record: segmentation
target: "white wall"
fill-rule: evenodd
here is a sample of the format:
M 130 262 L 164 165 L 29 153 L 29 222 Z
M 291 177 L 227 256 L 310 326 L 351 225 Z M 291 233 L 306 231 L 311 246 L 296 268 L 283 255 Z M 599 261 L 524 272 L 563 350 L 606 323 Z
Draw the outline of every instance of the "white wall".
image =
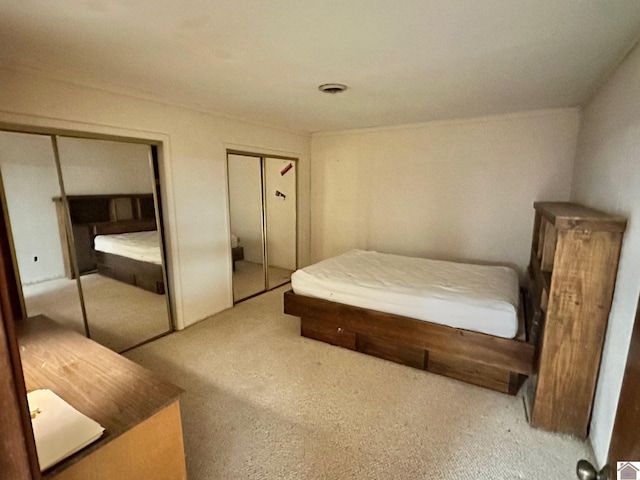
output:
M 533 224 L 533 202 L 537 200 L 568 200 L 569 196 L 580 112 L 575 109 L 561 109 L 447 122 L 438 122 L 387 129 L 382 128 L 312 135 L 312 260 L 316 261 L 354 248 L 371 249 L 392 253 L 459 260 L 471 260 L 502 263 L 516 266 L 522 276 L 528 262 Z
M 612 308 L 609 320 L 591 424 L 590 438 L 599 463 L 603 464 L 606 459 L 633 325 L 640 286 L 640 173 L 640 49 L 636 48 L 597 94 L 584 111 L 577 152 L 572 200 L 609 212 L 623 215 L 628 218 L 628 225 L 624 237 Z
M 150 147 L 146 145 L 90 139 L 61 137 L 58 141 L 61 168 L 64 181 L 66 195 L 83 195 L 147 193 L 152 193 L 154 180 L 152 166 L 150 162 Z
M 232 306 L 231 263 L 226 172 L 226 148 L 300 158 L 298 174 L 300 178 L 300 217 L 298 239 L 303 262 L 309 262 L 309 135 L 266 127 L 91 88 L 79 86 L 0 68 L 0 121 L 9 124 L 64 129 L 153 140 L 164 143 L 161 154 L 165 223 L 168 233 L 168 271 L 172 288 L 172 300 L 177 316 L 177 328 L 183 327 Z
M 60 190 L 50 137 L 6 132 L 0 132 L 0 168 L 15 249 L 16 258 L 22 283 L 30 284 L 63 277 L 65 273 L 55 204 L 52 199 L 60 196 Z

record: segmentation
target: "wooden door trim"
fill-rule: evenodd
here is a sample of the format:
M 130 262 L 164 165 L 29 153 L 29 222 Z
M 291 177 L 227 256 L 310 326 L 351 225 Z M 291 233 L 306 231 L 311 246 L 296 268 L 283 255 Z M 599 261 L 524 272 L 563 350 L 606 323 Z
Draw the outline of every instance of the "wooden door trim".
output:
M 615 422 L 609 449 L 607 462 L 614 470 L 618 461 L 640 461 L 640 443 L 638 435 L 640 428 L 640 404 L 637 400 L 640 396 L 640 298 L 639 301 L 632 333 L 620 395 L 618 403 Z
M 8 235 L 8 230 L 4 213 L 0 217 L 0 380 L 0 417 L 3 430 L 0 440 L 0 470 L 10 478 L 20 478 L 36 480 L 41 478 L 37 455 L 26 397 L 26 391 L 15 330 L 14 322 L 21 318 L 22 311 Z

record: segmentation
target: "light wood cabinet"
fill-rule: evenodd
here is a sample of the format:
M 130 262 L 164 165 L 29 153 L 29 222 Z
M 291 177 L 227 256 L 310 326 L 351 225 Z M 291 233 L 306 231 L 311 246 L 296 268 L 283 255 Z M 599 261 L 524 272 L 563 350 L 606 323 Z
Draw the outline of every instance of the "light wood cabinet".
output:
M 587 435 L 603 345 L 614 288 L 623 234 L 627 220 L 576 204 L 559 202 L 538 202 L 534 204 L 535 216 L 531 256 L 528 271 L 532 317 L 529 327 L 530 338 L 538 344 L 535 372 L 530 380 L 527 396 L 531 424 L 542 429 L 571 434 L 583 438 Z

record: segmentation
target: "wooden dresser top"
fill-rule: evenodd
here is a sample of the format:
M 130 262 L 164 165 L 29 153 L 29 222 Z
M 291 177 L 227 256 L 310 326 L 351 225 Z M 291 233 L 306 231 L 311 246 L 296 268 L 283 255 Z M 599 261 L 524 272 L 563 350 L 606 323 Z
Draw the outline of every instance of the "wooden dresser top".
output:
M 101 439 L 46 471 L 44 478 L 60 471 L 134 427 L 177 400 L 182 390 L 155 374 L 120 355 L 77 333 L 62 327 L 49 318 L 41 315 L 16 322 L 16 327 L 22 364 L 27 391 L 45 388 L 51 390 L 73 407 L 101 424 L 106 429 Z
M 627 219 L 621 216 L 611 215 L 579 204 L 568 202 L 534 202 L 534 208 L 550 222 L 556 229 L 561 230 L 574 229 L 608 231 L 624 232 L 626 228 Z

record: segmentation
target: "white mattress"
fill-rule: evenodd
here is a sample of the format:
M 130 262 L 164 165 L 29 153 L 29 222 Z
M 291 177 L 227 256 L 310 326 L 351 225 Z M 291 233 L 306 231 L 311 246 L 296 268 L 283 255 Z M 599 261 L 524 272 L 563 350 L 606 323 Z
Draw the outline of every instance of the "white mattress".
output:
M 295 293 L 426 321 L 507 338 L 514 338 L 518 331 L 519 282 L 516 272 L 508 267 L 475 265 L 400 256 L 369 251 L 355 250 L 296 271 L 291 277 L 292 287 Z
M 95 250 L 118 255 L 141 261 L 157 264 L 162 264 L 158 234 L 156 229 L 151 231 L 146 231 L 96 236 L 94 240 L 94 246 Z

